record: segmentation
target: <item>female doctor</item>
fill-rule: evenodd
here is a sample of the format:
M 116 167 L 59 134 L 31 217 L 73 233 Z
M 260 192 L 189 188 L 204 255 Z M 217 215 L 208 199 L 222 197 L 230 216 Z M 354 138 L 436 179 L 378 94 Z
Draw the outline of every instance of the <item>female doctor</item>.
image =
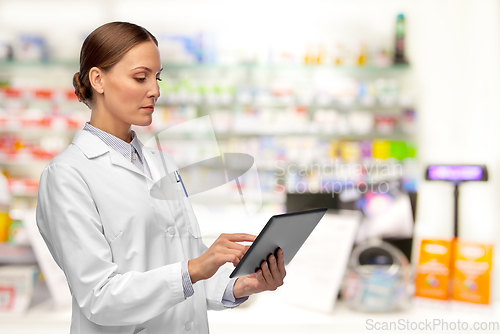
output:
M 272 254 L 256 273 L 230 280 L 228 269 L 220 267 L 227 262 L 237 264 L 248 248 L 238 242 L 252 242 L 256 237 L 248 234 L 221 234 L 208 250 L 202 242 L 197 222 L 188 199 L 174 177 L 177 167 L 171 156 L 142 145 L 130 125 L 146 126 L 151 123 L 155 105 L 160 94 L 157 82 L 162 71 L 157 39 L 144 28 L 127 22 L 112 22 L 97 28 L 84 41 L 80 56 L 80 71 L 74 75 L 73 82 L 78 99 L 91 109 L 91 117 L 82 130 L 77 131 L 71 144 L 48 164 L 41 174 L 36 215 L 39 229 L 53 257 L 66 276 L 72 296 L 72 312 L 71 333 L 95 334 L 100 333 L 208 333 L 207 309 L 220 310 L 237 306 L 252 294 L 275 289 L 283 284 L 285 272 L 282 250 L 276 258 Z M 162 179 L 171 180 L 170 186 L 175 195 L 172 199 L 160 200 L 150 195 L 151 185 Z

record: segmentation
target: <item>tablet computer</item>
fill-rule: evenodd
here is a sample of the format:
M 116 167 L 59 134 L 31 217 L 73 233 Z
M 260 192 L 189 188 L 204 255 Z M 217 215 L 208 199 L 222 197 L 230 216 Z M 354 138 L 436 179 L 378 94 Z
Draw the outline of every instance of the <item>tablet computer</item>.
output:
M 237 277 L 254 273 L 258 270 L 263 262 L 273 253 L 276 257 L 276 252 L 280 247 L 283 251 L 285 265 L 289 264 L 290 262 L 306 240 L 327 211 L 327 207 L 303 211 L 276 215 L 272 216 L 268 222 L 259 234 L 231 274 L 230 278 Z

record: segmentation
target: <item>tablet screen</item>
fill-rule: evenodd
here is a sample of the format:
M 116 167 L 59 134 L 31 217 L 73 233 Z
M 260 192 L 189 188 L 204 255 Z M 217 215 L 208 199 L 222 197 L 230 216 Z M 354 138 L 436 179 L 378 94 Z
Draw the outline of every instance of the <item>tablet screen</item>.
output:
M 230 278 L 237 277 L 254 273 L 259 269 L 263 261 L 267 260 L 268 256 L 275 253 L 280 247 L 283 251 L 285 265 L 289 264 L 295 255 L 309 236 L 326 212 L 326 208 L 308 210 L 272 216 L 245 254 L 231 274 Z

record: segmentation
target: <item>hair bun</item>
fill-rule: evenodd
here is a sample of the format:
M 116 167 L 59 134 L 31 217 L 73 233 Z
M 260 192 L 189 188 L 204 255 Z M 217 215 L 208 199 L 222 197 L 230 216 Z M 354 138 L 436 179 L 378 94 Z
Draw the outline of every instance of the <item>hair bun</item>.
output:
M 76 72 L 73 77 L 73 85 L 75 89 L 75 93 L 78 98 L 79 101 L 84 103 L 88 105 L 86 100 L 90 97 L 87 96 L 87 90 L 85 86 L 81 83 L 80 78 L 80 72 Z
M 76 72 L 73 77 L 73 85 L 75 89 L 75 93 L 78 98 L 78 99 L 81 103 L 84 99 L 84 89 L 82 86 L 79 78 L 80 72 Z

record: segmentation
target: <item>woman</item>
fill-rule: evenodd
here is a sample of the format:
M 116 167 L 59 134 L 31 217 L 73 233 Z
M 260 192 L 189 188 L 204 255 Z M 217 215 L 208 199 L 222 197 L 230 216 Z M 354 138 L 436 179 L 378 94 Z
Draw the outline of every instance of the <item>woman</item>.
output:
M 285 273 L 282 252 L 270 257 L 257 273 L 230 280 L 228 271 L 220 266 L 227 262 L 238 263 L 248 248 L 237 242 L 253 241 L 256 236 L 245 234 L 223 234 L 208 248 L 203 245 L 191 205 L 174 177 L 177 167 L 171 156 L 142 145 L 130 125 L 148 126 L 151 122 L 155 104 L 160 94 L 157 82 L 162 70 L 156 38 L 144 28 L 126 22 L 112 22 L 97 28 L 84 41 L 80 56 L 80 72 L 75 74 L 73 82 L 78 98 L 91 109 L 91 119 L 75 135 L 72 144 L 50 162 L 41 175 L 37 209 L 37 225 L 56 262 L 65 273 L 72 295 L 72 314 L 71 333 L 179 333 L 190 331 L 197 333 L 208 333 L 207 309 L 219 310 L 239 305 L 251 294 L 275 289 L 282 284 Z M 175 195 L 172 199 L 161 200 L 151 195 L 152 187 L 159 180 L 168 180 L 167 185 Z

